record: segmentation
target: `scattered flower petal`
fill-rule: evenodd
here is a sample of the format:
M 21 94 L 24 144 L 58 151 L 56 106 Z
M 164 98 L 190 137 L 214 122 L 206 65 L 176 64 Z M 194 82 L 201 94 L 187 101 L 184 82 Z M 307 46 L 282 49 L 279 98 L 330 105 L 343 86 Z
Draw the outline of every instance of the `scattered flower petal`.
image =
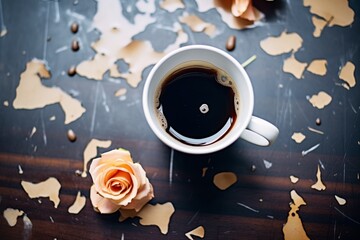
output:
M 185 235 L 188 239 L 193 240 L 193 236 L 199 237 L 200 238 L 204 238 L 205 234 L 205 230 L 203 226 L 200 226 L 186 233 Z
M 299 178 L 292 175 L 290 177 L 290 181 L 294 184 L 298 182 L 299 180 Z
M 81 195 L 81 194 L 80 190 L 77 194 L 76 198 L 73 204 L 68 208 L 68 212 L 72 214 L 78 214 L 84 207 L 86 203 L 86 197 Z
M 346 203 L 346 199 L 340 197 L 336 195 L 335 194 L 335 198 L 339 205 L 345 205 Z
M 349 88 L 350 87 L 354 87 L 356 84 L 356 80 L 354 75 L 355 71 L 355 66 L 352 62 L 348 61 L 341 69 L 340 73 L 339 74 L 339 78 L 344 81 L 345 81 Z
M 327 60 L 317 59 L 318 60 L 313 60 L 309 65 L 306 70 L 314 74 L 322 76 L 326 75 L 327 69 Z
M 293 201 L 290 205 L 290 210 L 288 214 L 287 221 L 283 227 L 282 232 L 283 230 L 284 236 L 284 240 L 291 240 L 295 239 L 300 240 L 309 240 L 310 238 L 308 237 L 304 228 L 298 212 L 299 212 L 300 206 L 305 205 L 306 205 L 306 203 L 301 196 L 300 197 L 294 189 L 290 193 L 292 201 Z
M 61 186 L 60 182 L 55 178 L 51 177 L 46 180 L 42 182 L 37 183 L 33 183 L 25 181 L 21 181 L 21 184 L 23 188 L 30 198 L 48 197 L 54 204 L 54 207 L 57 208 L 60 202 L 59 193 Z
M 221 190 L 225 190 L 235 183 L 236 183 L 237 179 L 237 177 L 235 173 L 231 172 L 223 172 L 216 174 L 213 179 L 213 182 L 217 188 L 218 187 Z
M 6 220 L 11 227 L 15 226 L 17 222 L 17 218 L 23 215 L 25 213 L 21 210 L 10 208 L 8 208 L 4 210 L 3 215 Z
M 320 167 L 318 164 L 317 171 L 317 175 L 316 173 L 317 181 L 317 182 L 310 187 L 314 189 L 315 189 L 319 191 L 325 190 L 326 188 L 326 187 L 322 181 L 321 178 L 321 172 Z
M 291 138 L 297 143 L 299 143 L 303 142 L 303 141 L 306 137 L 305 135 L 300 132 L 294 132 Z
M 171 202 L 167 202 L 163 204 L 150 205 L 152 204 L 147 204 L 138 212 L 132 210 L 120 209 L 121 217 L 120 215 L 119 221 L 122 221 L 121 222 L 130 217 L 132 218 L 137 216 L 141 218 L 140 220 L 140 224 L 145 226 L 149 225 L 153 225 L 157 226 L 160 230 L 162 234 L 167 234 L 171 217 L 175 211 L 175 209 L 172 203 Z
M 298 79 L 301 79 L 303 75 L 303 73 L 308 64 L 306 63 L 301 62 L 296 59 L 294 55 L 292 55 L 292 56 L 284 60 L 283 67 L 283 71 L 291 74 Z
M 332 99 L 332 97 L 330 95 L 323 91 L 320 91 L 319 93 L 312 96 L 309 100 L 309 101 L 313 106 L 314 107 L 319 108 L 317 109 L 322 109 L 326 106 L 331 103 Z
M 297 33 L 290 33 L 282 32 L 280 36 L 270 37 L 269 37 L 265 39 L 260 42 L 260 45 L 263 50 L 270 55 L 274 55 L 273 56 L 291 52 L 295 53 L 302 45 L 303 40 L 302 39 Z

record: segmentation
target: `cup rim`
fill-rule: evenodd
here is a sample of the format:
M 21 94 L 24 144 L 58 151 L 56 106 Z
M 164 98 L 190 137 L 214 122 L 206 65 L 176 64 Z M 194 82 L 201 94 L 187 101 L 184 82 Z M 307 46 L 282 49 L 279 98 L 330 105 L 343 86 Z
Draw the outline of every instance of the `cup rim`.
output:
M 206 45 L 189 45 L 177 49 L 172 51 L 167 54 L 156 63 L 151 70 L 146 79 L 143 91 L 142 100 L 144 114 L 147 122 L 151 129 L 160 140 L 167 145 L 172 148 L 179 151 L 190 154 L 203 154 L 212 153 L 220 150 L 225 148 L 235 142 L 239 138 L 241 134 L 249 123 L 253 112 L 254 102 L 254 94 L 251 82 L 249 77 L 245 70 L 237 60 L 232 56 L 226 52 L 218 48 Z M 216 143 L 203 146 L 195 146 L 189 145 L 182 143 L 178 140 L 174 141 L 168 140 L 171 136 L 166 134 L 166 132 L 161 130 L 156 123 L 157 119 L 152 118 L 149 107 L 149 88 L 153 78 L 158 68 L 166 61 L 173 56 L 181 52 L 186 51 L 193 50 L 198 49 L 208 50 L 216 53 L 221 55 L 231 61 L 241 73 L 245 80 L 247 84 L 249 97 L 247 104 L 249 114 L 247 116 L 243 116 L 244 120 L 241 125 L 237 124 L 235 129 L 237 132 L 230 135 L 220 140 L 222 144 L 216 144 Z

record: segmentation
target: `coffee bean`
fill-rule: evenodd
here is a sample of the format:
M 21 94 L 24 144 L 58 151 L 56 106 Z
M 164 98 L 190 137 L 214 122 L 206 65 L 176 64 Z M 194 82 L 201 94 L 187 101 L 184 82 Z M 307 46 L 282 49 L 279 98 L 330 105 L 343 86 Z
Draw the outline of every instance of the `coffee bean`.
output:
M 77 33 L 79 28 L 79 25 L 75 22 L 73 23 L 72 23 L 70 28 L 72 33 Z
M 75 66 L 71 66 L 68 71 L 68 75 L 70 76 L 74 76 L 76 73 L 76 67 Z
M 79 42 L 77 40 L 73 40 L 71 46 L 72 50 L 74 51 L 78 51 L 80 49 Z
M 316 125 L 321 125 L 321 121 L 320 118 L 317 118 L 316 121 Z
M 73 130 L 69 129 L 67 133 L 67 138 L 68 136 L 69 141 L 74 142 L 75 142 L 77 138 L 75 132 Z
M 233 51 L 235 49 L 236 41 L 236 37 L 233 35 L 229 36 L 229 37 L 226 43 L 226 49 L 229 51 Z

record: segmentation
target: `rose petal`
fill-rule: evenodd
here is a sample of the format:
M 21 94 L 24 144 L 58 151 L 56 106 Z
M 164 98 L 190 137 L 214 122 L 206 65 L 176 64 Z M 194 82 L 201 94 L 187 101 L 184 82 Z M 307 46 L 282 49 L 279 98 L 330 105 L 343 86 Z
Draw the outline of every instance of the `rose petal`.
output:
M 150 188 L 145 187 L 147 189 L 142 192 L 146 195 L 142 195 L 141 199 L 140 197 L 139 199 L 138 196 L 131 201 L 128 205 L 121 207 L 121 209 L 133 209 L 137 212 L 141 210 L 144 205 L 154 197 L 153 188 L 151 184 L 149 182 L 149 185 L 145 184 Z M 147 190 L 149 191 L 146 191 Z
M 95 158 L 97 159 L 93 159 L 91 163 L 89 171 L 92 176 L 92 173 L 97 166 L 98 168 L 99 163 L 101 159 L 102 158 Z
M 250 2 L 246 10 L 242 13 L 240 17 L 246 19 L 250 21 L 254 21 L 257 20 L 256 14 L 256 10 L 253 6 L 251 2 Z
M 135 198 L 138 192 L 139 185 L 137 180 L 135 176 L 133 175 L 131 175 L 133 185 L 129 188 L 129 192 L 125 194 L 122 194 L 118 196 L 112 196 L 112 199 L 118 203 L 119 205 L 124 206 L 128 205 L 132 200 L 134 198 Z
M 96 211 L 98 211 L 98 202 L 100 202 L 101 201 L 103 197 L 100 196 L 97 192 L 94 185 L 92 185 L 90 189 L 90 199 L 93 206 Z
M 106 162 L 110 160 L 112 161 L 116 159 L 121 159 L 127 162 L 133 162 L 130 152 L 124 149 L 116 149 L 102 154 L 101 156 L 102 162 Z
M 119 205 L 115 204 L 111 201 L 99 195 L 93 185 L 90 190 L 90 199 L 93 206 L 96 210 L 103 214 L 108 214 L 116 212 L 120 207 Z
M 105 172 L 107 172 L 113 169 L 121 170 L 122 171 L 129 172 L 130 174 L 134 174 L 133 168 L 130 165 L 129 167 L 129 163 L 123 160 L 114 160 L 114 161 L 106 163 L 99 164 L 99 165 L 92 169 L 91 169 L 90 173 L 92 177 L 94 182 L 95 182 L 94 176 L 104 175 L 102 174 Z
M 146 179 L 146 183 L 140 188 L 139 187 L 138 193 L 134 199 L 140 199 L 145 197 L 151 192 L 153 192 L 152 187 L 152 186 L 149 181 L 150 180 Z
M 130 186 L 134 186 L 134 183 L 136 188 L 138 187 L 137 180 L 135 184 L 133 181 L 134 177 L 132 173 L 134 171 L 133 170 L 130 166 L 122 164 L 122 166 L 120 167 L 112 167 L 114 166 L 109 167 L 108 165 L 104 164 L 99 166 L 98 166 L 93 173 L 94 176 L 96 176 L 93 180 L 96 189 L 102 196 L 107 197 L 112 197 L 106 195 L 111 192 L 109 191 L 108 190 L 109 184 L 108 184 L 110 179 L 115 178 L 115 176 L 122 176 L 124 181 L 127 181 Z
M 247 10 L 249 5 L 250 5 L 250 0 L 234 0 L 234 1 L 231 8 L 232 13 L 235 17 L 239 17 Z
M 92 177 L 93 181 L 96 186 L 97 191 L 102 191 L 99 189 L 101 189 L 100 185 L 105 185 L 105 184 L 108 180 L 111 175 L 111 173 L 115 173 L 118 171 L 126 172 L 132 175 L 133 173 L 133 169 L 127 165 L 122 163 L 121 167 L 118 167 L 107 164 L 102 164 L 98 166 L 90 173 Z
M 137 179 L 140 184 L 140 186 L 146 183 L 147 177 L 146 178 L 146 173 L 145 171 L 139 163 L 136 163 L 132 165 L 132 168 Z

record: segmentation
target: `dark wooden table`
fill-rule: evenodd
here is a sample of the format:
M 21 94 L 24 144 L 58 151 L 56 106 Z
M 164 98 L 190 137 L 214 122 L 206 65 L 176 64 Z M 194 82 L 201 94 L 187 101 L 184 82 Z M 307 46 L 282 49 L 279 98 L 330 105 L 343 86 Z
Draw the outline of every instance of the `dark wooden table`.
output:
M 266 14 L 261 25 L 251 29 L 241 30 L 230 29 L 221 19 L 214 9 L 204 13 L 198 13 L 195 1 L 186 1 L 186 8 L 172 13 L 165 12 L 156 0 L 155 22 L 133 38 L 150 41 L 156 50 L 161 51 L 175 40 L 174 34 L 165 27 L 185 12 L 193 13 L 216 25 L 221 34 L 211 38 L 203 33 L 194 33 L 184 24 L 180 25 L 189 37 L 185 44 L 208 44 L 224 50 L 227 38 L 231 35 L 237 36 L 235 51 L 229 52 L 241 63 L 254 55 L 258 56 L 246 69 L 253 83 L 255 98 L 254 115 L 267 119 L 280 129 L 280 135 L 272 146 L 263 149 L 240 140 L 223 150 L 209 155 L 190 155 L 171 150 L 157 139 L 147 124 L 143 114 L 141 101 L 144 80 L 152 66 L 145 67 L 140 84 L 135 89 L 122 80 L 115 80 L 105 73 L 102 81 L 94 81 L 78 75 L 71 77 L 66 74 L 70 66 L 92 58 L 95 54 L 90 45 L 99 38 L 99 33 L 91 29 L 91 23 L 96 11 L 96 1 L 1 0 L 3 24 L 8 32 L 0 41 L 0 213 L 9 208 L 23 210 L 32 222 L 32 228 L 27 230 L 20 217 L 15 227 L 10 227 L 4 217 L 0 216 L 0 239 L 186 239 L 185 233 L 201 225 L 205 230 L 205 239 L 284 239 L 283 228 L 290 210 L 291 191 L 295 190 L 307 203 L 297 211 L 309 239 L 359 239 L 360 235 L 360 98 L 359 83 L 349 90 L 344 88 L 338 76 L 340 67 L 350 60 L 356 66 L 355 77 L 359 81 L 360 6 L 356 0 L 348 1 L 356 17 L 350 27 L 326 27 L 319 38 L 313 37 L 312 15 L 301 1 L 255 1 L 255 5 Z M 141 226 L 137 218 L 118 223 L 119 214 L 101 215 L 93 210 L 89 197 L 91 177 L 81 178 L 74 173 L 83 166 L 83 151 L 92 138 L 112 141 L 111 148 L 98 148 L 98 154 L 119 147 L 128 149 L 136 162 L 141 163 L 154 187 L 155 197 L 150 204 L 172 202 L 176 210 L 171 218 L 168 234 L 162 235 L 156 226 Z M 84 116 L 69 124 L 64 124 L 64 114 L 58 104 L 32 110 L 17 110 L 12 107 L 20 77 L 27 63 L 34 58 L 46 59 L 51 72 L 51 78 L 41 82 L 48 87 L 57 86 L 80 101 L 86 109 Z M 279 36 L 283 31 L 296 32 L 303 38 L 303 45 L 296 54 L 297 60 L 308 63 L 318 58 L 327 60 L 327 75 L 319 76 L 305 71 L 302 80 L 282 71 L 283 60 L 291 55 L 270 56 L 261 49 L 260 41 L 270 36 Z M 57 210 L 47 198 L 30 199 L 19 183 L 23 180 L 36 183 L 49 177 L 56 177 L 61 185 L 59 206 Z M 213 183 L 214 174 L 230 171 L 237 175 L 237 182 L 225 191 L 219 190 Z M 310 104 L 307 98 L 323 90 L 332 96 L 332 102 L 321 111 Z M 69 214 L 67 210 L 79 190 L 87 199 L 85 208 L 77 215 Z M 142 11 L 133 3 L 122 2 L 123 15 L 131 21 Z M 310 188 L 316 181 L 316 172 L 319 165 L 326 190 L 320 191 Z M 307 135 L 300 145 L 290 138 L 295 131 Z M 72 39 L 80 39 L 80 50 L 74 53 L 70 47 Z M 118 88 L 127 88 L 126 99 L 113 96 Z M 80 23 L 79 33 L 72 34 L 69 25 L 75 21 Z M 71 143 L 66 136 L 69 129 L 74 130 L 78 139 Z M 345 205 L 339 205 L 334 195 L 347 199 Z M 318 144 L 317 148 L 303 156 L 302 152 Z M 308 127 L 321 130 L 324 134 L 313 133 Z M 295 184 L 290 181 L 291 174 L 300 180 Z M 319 127 L 315 122 L 316 118 L 322 119 Z M 19 166 L 23 169 L 23 174 L 19 174 Z M 34 126 L 38 131 L 31 135 Z M 54 121 L 48 120 L 53 116 L 57 117 Z

